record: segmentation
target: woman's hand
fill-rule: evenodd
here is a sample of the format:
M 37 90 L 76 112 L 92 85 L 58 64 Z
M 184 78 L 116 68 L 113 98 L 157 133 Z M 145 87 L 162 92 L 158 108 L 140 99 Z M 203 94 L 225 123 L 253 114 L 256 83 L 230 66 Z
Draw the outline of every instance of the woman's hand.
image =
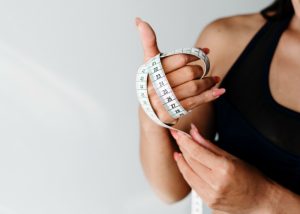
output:
M 269 210 L 276 207 L 272 202 L 278 198 L 278 195 L 274 194 L 274 188 L 276 185 L 265 177 L 257 170 L 244 162 L 228 153 L 202 137 L 199 133 L 196 127 L 192 125 L 190 136 L 181 132 L 171 131 L 179 146 L 182 153 L 175 153 L 174 157 L 183 176 L 188 183 L 198 194 L 210 208 L 221 211 L 240 214 L 245 213 L 264 213 L 262 214 L 273 213 Z
M 197 61 L 197 57 L 185 54 L 178 54 L 162 59 L 162 64 L 168 80 L 177 98 L 183 107 L 188 111 L 193 109 L 206 102 L 209 102 L 217 98 L 225 92 L 225 89 L 211 88 L 219 82 L 219 77 L 206 77 L 200 80 L 203 73 L 202 67 L 196 64 L 192 65 L 191 63 Z M 144 51 L 144 61 L 146 61 L 160 53 L 157 45 L 155 33 L 149 24 L 138 18 L 136 20 L 136 24 L 140 34 Z M 161 121 L 168 123 L 172 123 L 176 121 L 168 114 L 156 93 L 151 83 L 148 82 L 148 92 L 151 104 Z M 208 55 L 209 50 L 205 47 L 203 50 Z

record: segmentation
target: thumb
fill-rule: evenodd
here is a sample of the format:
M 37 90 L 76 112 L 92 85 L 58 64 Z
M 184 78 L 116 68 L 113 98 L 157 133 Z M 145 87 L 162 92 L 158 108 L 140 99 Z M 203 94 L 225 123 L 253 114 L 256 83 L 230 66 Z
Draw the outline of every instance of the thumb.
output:
M 157 42 L 155 33 L 151 26 L 146 22 L 139 18 L 136 18 L 136 25 L 138 29 L 142 43 L 143 48 L 144 52 L 144 60 L 145 62 L 151 58 L 155 56 L 160 52 L 157 45 Z

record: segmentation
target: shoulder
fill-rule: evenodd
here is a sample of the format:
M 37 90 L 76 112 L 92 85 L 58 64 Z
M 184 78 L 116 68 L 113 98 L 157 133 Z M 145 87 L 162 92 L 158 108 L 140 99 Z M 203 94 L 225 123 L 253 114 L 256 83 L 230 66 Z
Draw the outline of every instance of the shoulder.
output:
M 203 32 L 208 32 L 211 30 L 222 30 L 222 32 L 231 32 L 227 30 L 242 30 L 253 27 L 258 23 L 266 21 L 265 20 L 260 13 L 252 13 L 251 14 L 247 14 L 232 16 L 225 17 L 215 20 L 206 26 Z
M 225 73 L 231 66 L 258 30 L 263 26 L 266 21 L 258 12 L 254 14 L 250 14 L 227 17 L 215 20 L 206 26 L 200 35 L 195 45 L 197 47 L 201 48 L 206 47 L 210 49 L 209 59 L 210 57 L 212 71 L 215 75 L 219 75 L 218 72 L 214 73 L 215 70 Z
M 217 42 L 221 44 L 225 44 L 229 41 L 236 41 L 236 38 L 240 38 L 240 35 L 244 37 L 258 30 L 260 26 L 261 26 L 265 23 L 265 19 L 258 13 L 250 14 L 227 17 L 218 19 L 212 22 L 206 26 L 200 35 L 197 41 L 198 45 L 211 44 Z

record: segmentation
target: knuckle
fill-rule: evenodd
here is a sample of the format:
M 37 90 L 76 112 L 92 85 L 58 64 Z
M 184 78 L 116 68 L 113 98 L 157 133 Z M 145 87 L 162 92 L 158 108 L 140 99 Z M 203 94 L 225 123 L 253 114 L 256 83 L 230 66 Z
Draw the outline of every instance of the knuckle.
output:
M 196 81 L 192 81 L 191 83 L 190 90 L 192 93 L 197 93 L 199 90 L 199 86 Z
M 219 206 L 220 202 L 220 198 L 218 194 L 216 193 L 212 193 L 214 194 L 211 194 L 207 201 L 207 206 L 211 208 L 212 209 L 217 209 Z
M 223 195 L 226 191 L 228 187 L 226 180 L 227 179 L 222 179 L 222 181 L 215 186 L 215 191 L 218 196 L 219 196 Z
M 198 72 L 196 67 L 194 66 L 186 66 L 186 74 L 189 80 L 190 79 L 194 79 L 198 77 L 198 73 L 200 72 Z
M 204 79 L 203 77 L 205 88 L 208 89 L 215 85 L 215 84 L 212 78 L 210 77 L 205 77 Z
M 203 101 L 206 102 L 210 101 L 212 96 L 212 93 L 208 93 L 206 92 L 202 94 L 203 98 Z
M 207 83 L 209 87 L 211 87 L 216 84 L 215 80 L 211 77 L 208 77 L 210 78 L 206 78 L 208 79 L 208 83 Z
M 203 74 L 204 73 L 203 68 L 199 65 L 195 65 L 196 73 L 197 73 L 197 77 L 199 77 L 200 78 Z
M 159 117 L 162 122 L 168 123 L 170 120 L 170 118 L 168 117 L 169 116 L 164 113 L 159 113 L 158 117 Z
M 182 65 L 186 65 L 188 62 L 188 56 L 185 54 L 182 54 L 178 55 L 178 62 Z
M 194 99 L 190 98 L 188 99 L 187 99 L 183 101 L 182 102 L 182 106 L 186 109 L 191 109 L 195 107 L 195 103 L 196 104 Z
M 228 159 L 227 157 L 223 163 L 223 166 L 221 172 L 224 177 L 224 178 L 228 178 L 235 174 L 236 168 L 236 167 L 233 161 Z
M 206 203 L 208 207 L 212 209 L 216 209 L 214 200 L 212 199 L 208 199 Z

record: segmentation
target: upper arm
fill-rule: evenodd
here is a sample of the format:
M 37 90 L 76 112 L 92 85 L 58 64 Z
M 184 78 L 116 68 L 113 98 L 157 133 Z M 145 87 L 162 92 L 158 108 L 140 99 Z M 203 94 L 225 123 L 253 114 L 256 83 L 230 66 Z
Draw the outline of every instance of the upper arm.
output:
M 220 76 L 222 80 L 229 70 L 234 63 L 258 30 L 262 27 L 266 20 L 258 13 L 252 14 L 240 15 L 218 19 L 207 25 L 199 36 L 195 44 L 195 47 L 199 47 L 201 48 L 206 47 L 210 49 L 209 57 L 211 65 L 209 75 L 215 75 Z
M 216 20 L 206 26 L 199 36 L 195 44 L 195 47 L 202 48 L 210 48 L 209 56 L 211 67 L 208 76 L 219 76 L 222 80 L 234 62 L 258 28 L 260 25 L 255 24 L 256 20 L 261 21 L 257 15 L 251 14 L 252 15 L 235 16 Z M 190 123 L 194 123 L 198 127 L 200 132 L 208 139 L 213 139 L 215 133 L 214 124 L 214 114 L 212 102 L 205 103 L 196 108 L 190 113 L 179 120 L 177 127 L 182 130 L 188 131 L 190 128 Z M 218 87 L 219 83 L 214 87 Z
M 190 124 L 193 123 L 197 126 L 202 135 L 211 140 L 214 136 L 215 131 L 214 128 L 214 116 L 213 107 L 211 102 L 202 104 L 196 108 L 190 113 L 180 119 L 176 125 L 176 127 L 187 132 L 190 130 Z M 224 28 L 220 20 L 217 20 L 206 26 L 200 35 L 196 42 L 195 47 L 202 48 L 206 47 L 210 49 L 209 57 L 211 66 L 210 70 L 208 75 L 210 76 L 214 73 L 215 65 L 217 62 L 216 58 L 217 53 L 216 49 L 222 45 L 222 40 L 219 34 L 223 31 L 222 28 Z M 194 62 L 193 64 L 197 64 L 200 62 Z

